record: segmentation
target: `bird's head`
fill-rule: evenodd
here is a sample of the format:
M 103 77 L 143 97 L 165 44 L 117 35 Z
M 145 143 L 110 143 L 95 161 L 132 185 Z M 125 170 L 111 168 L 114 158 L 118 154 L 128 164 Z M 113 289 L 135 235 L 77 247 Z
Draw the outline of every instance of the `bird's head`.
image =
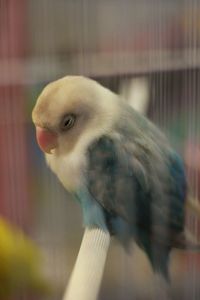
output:
M 67 152 L 71 151 L 80 139 L 89 139 L 92 137 L 97 137 L 110 129 L 118 113 L 117 104 L 117 96 L 113 93 L 93 80 L 79 76 L 68 76 L 51 83 L 46 86 L 38 98 L 32 113 L 33 121 L 36 127 L 36 135 L 39 146 L 45 152 L 50 154 L 56 151 L 63 152 Z

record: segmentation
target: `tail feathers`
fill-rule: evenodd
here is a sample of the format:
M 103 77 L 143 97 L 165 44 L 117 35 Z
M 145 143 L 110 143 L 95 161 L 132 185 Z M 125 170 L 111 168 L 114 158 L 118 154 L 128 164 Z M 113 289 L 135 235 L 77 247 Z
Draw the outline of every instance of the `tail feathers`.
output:
M 169 269 L 168 267 L 169 263 L 169 257 L 170 249 L 162 248 L 158 248 L 160 247 L 152 249 L 153 250 L 150 259 L 153 269 L 155 272 L 160 274 L 164 277 L 167 282 L 170 282 Z
M 158 244 L 156 246 L 156 244 L 150 249 L 152 250 L 147 252 L 147 253 L 150 259 L 153 268 L 155 272 L 162 274 L 164 278 L 165 278 L 167 282 L 170 282 L 169 269 L 168 270 L 169 258 L 170 250 L 172 249 L 169 245 L 169 247 Z M 200 253 L 200 244 L 198 244 L 192 241 L 188 238 L 187 239 L 186 234 L 182 233 L 184 234 L 179 235 L 177 239 L 175 240 L 173 244 L 173 248 L 179 249 L 185 251 L 190 251 Z
M 169 258 L 171 247 L 164 245 L 159 244 L 161 243 L 152 243 L 152 242 L 148 237 L 143 234 L 144 235 L 140 235 L 139 245 L 146 253 L 151 263 L 154 272 L 161 274 L 168 283 L 170 280 L 169 272 L 168 268 Z

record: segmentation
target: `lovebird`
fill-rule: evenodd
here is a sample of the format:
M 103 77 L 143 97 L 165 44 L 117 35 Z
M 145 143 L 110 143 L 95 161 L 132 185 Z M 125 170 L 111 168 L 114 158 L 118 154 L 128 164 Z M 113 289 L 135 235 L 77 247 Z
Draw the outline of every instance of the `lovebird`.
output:
M 17 228 L 9 223 L 6 219 L 0 217 L 0 299 L 4 300 L 19 296 L 25 293 L 25 292 L 37 295 L 46 295 L 51 293 L 50 285 L 48 283 L 41 269 L 41 258 L 40 253 L 38 249 L 34 243 Z
M 168 266 L 170 253 L 173 248 L 185 249 L 187 245 L 184 231 L 185 223 L 185 203 L 187 195 L 187 182 L 183 162 L 177 153 L 173 150 L 164 134 L 149 120 L 137 112 L 116 94 L 93 80 L 82 76 L 66 76 L 47 85 L 39 96 L 32 113 L 32 118 L 36 128 L 36 135 L 37 141 L 45 156 L 47 164 L 56 175 L 65 188 L 80 204 L 82 210 L 84 226 L 91 228 L 95 227 L 105 230 L 109 230 L 110 234 L 115 236 L 127 250 L 133 239 L 147 255 L 155 272 L 158 272 L 167 279 L 169 278 Z

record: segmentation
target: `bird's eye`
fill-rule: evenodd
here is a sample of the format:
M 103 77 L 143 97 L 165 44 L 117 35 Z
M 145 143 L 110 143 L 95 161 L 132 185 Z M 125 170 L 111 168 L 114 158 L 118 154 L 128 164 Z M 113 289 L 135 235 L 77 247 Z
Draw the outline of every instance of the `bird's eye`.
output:
M 75 115 L 71 114 L 69 114 L 65 116 L 64 117 L 61 122 L 60 127 L 62 131 L 65 131 L 73 127 L 74 124 L 76 119 Z

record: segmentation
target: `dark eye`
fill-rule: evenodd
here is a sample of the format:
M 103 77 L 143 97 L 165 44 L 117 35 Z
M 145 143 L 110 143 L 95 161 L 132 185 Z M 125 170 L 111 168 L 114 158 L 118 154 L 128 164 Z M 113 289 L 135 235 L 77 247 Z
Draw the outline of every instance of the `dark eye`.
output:
M 64 117 L 61 122 L 60 127 L 62 131 L 64 131 L 70 129 L 72 127 L 73 127 L 74 124 L 76 119 L 75 115 L 71 114 L 69 114 L 65 116 Z

